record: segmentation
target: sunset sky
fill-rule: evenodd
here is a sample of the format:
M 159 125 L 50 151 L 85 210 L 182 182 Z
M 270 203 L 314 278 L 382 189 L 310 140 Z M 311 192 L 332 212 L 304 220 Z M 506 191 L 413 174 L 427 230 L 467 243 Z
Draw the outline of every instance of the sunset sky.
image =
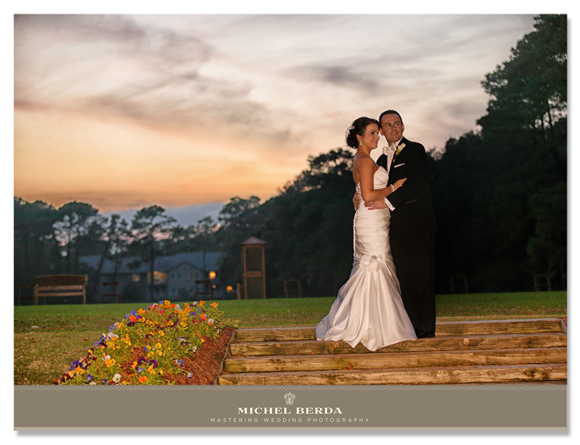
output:
M 359 116 L 377 117 L 383 109 L 396 108 L 404 117 L 407 138 L 421 142 L 428 148 L 442 149 L 446 141 L 476 128 L 475 120 L 484 115 L 489 98 L 480 86 L 483 78 L 510 57 L 510 50 L 527 33 L 533 31 L 533 14 L 413 15 L 205 15 L 19 15 L 14 19 L 14 195 L 29 201 L 42 200 L 57 207 L 72 200 L 89 202 L 103 212 L 130 210 L 154 204 L 169 208 L 228 202 L 232 196 L 268 198 L 307 167 L 307 157 L 344 146 L 344 130 Z

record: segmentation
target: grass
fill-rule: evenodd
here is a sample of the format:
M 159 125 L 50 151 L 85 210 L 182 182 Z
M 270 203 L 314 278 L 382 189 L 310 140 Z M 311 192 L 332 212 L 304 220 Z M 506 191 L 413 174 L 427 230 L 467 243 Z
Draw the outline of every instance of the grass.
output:
M 88 349 L 114 323 L 121 320 L 130 311 L 145 307 L 148 303 L 122 303 L 124 304 L 81 305 L 18 306 L 14 308 L 14 383 L 23 385 L 32 384 L 50 384 L 70 367 L 71 362 L 86 354 Z M 437 321 L 567 317 L 567 291 L 554 292 L 441 295 L 437 296 Z M 335 297 L 253 300 L 228 300 L 219 302 L 219 310 L 224 312 L 227 318 L 238 319 L 240 328 L 265 327 L 315 326 L 327 313 Z

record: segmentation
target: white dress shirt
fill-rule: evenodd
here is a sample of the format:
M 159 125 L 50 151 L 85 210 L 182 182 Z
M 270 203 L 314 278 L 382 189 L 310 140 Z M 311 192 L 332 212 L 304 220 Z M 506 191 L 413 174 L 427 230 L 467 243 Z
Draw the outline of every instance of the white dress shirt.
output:
M 383 152 L 387 157 L 387 173 L 390 173 L 390 169 L 393 158 L 395 154 L 396 150 L 402 139 L 402 138 L 394 144 L 390 144 L 384 147 L 383 148 Z M 384 200 L 387 206 L 392 212 L 395 208 L 391 202 L 385 196 Z

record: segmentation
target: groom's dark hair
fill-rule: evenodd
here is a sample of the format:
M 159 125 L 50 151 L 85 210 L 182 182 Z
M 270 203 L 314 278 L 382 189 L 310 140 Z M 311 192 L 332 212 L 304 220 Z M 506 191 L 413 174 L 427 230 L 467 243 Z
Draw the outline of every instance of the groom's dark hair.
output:
M 393 110 L 388 110 L 383 112 L 382 112 L 378 120 L 380 124 L 379 123 L 379 127 L 382 126 L 382 118 L 384 115 L 391 114 L 396 114 L 399 118 L 401 122 L 401 124 L 403 124 L 403 120 L 401 116 L 397 111 Z

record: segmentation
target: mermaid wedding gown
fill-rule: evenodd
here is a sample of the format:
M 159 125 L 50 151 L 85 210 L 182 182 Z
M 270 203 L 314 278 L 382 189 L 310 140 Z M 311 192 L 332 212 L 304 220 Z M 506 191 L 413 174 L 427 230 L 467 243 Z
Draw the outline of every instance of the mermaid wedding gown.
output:
M 391 253 L 389 238 L 390 212 L 389 208 L 370 210 L 361 203 L 359 210 L 355 213 L 353 225 L 354 261 L 349 279 L 341 288 L 328 314 L 316 327 L 317 340 L 330 341 L 344 341 L 354 348 L 358 343 L 362 343 L 368 350 L 373 351 L 386 346 L 407 340 L 412 340 L 417 338 L 400 296 L 400 288 Z M 380 166 L 374 175 L 374 189 L 386 188 L 389 173 Z M 360 183 L 356 187 L 361 197 Z

